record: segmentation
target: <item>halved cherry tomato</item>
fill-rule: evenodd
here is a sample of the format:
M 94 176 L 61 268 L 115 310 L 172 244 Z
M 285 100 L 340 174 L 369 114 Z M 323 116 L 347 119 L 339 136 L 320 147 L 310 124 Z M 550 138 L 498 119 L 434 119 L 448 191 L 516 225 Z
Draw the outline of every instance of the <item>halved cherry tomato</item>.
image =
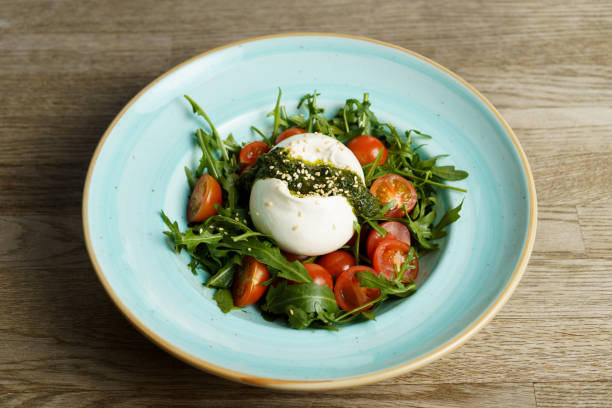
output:
M 329 271 L 325 268 L 317 264 L 313 263 L 304 263 L 303 265 L 311 278 L 312 278 L 314 283 L 323 286 L 327 285 L 331 289 L 333 290 L 333 280 L 331 275 Z
M 207 218 L 217 214 L 214 204 L 222 205 L 222 193 L 220 185 L 213 177 L 208 174 L 205 174 L 199 178 L 194 188 L 187 206 L 187 218 L 189 222 L 201 222 Z
M 267 286 L 260 285 L 267 281 L 270 277 L 267 267 L 251 256 L 247 256 L 243 258 L 243 265 L 235 278 L 232 289 L 233 300 L 235 306 L 241 307 L 250 305 L 258 301 L 267 290 Z
M 299 134 L 307 133 L 304 129 L 297 127 L 293 127 L 287 129 L 283 131 L 277 136 L 275 140 L 275 144 L 277 144 L 286 139 L 292 136 Z
M 379 225 L 389 233 L 383 238 L 376 230 L 372 230 L 368 236 L 366 247 L 366 251 L 369 258 L 371 259 L 376 248 L 381 241 L 385 239 L 396 239 L 404 242 L 410 245 L 411 241 L 411 237 L 409 229 L 402 223 L 395 221 L 387 221 Z
M 354 138 L 346 145 L 355 155 L 362 166 L 371 163 L 375 161 L 380 151 L 382 150 L 382 156 L 378 163 L 378 166 L 384 164 L 387 158 L 388 153 L 387 149 L 380 140 L 372 136 L 366 135 L 362 135 Z
M 258 157 L 267 152 L 271 149 L 267 143 L 259 141 L 255 141 L 244 146 L 239 153 L 239 157 L 241 168 L 244 169 L 254 165 Z
M 413 184 L 404 178 L 395 174 L 387 174 L 375 180 L 370 188 L 370 192 L 380 200 L 384 204 L 388 203 L 395 200 L 395 205 L 385 215 L 388 217 L 402 217 L 404 214 L 403 206 L 409 212 L 413 209 L 417 201 L 417 193 Z
M 377 272 L 382 274 L 389 280 L 394 276 L 396 267 L 399 269 L 406 260 L 411 247 L 410 245 L 399 240 L 391 239 L 384 239 L 379 243 L 374 252 L 372 260 L 374 268 Z M 411 282 L 415 280 L 418 275 L 418 259 L 416 258 L 409 264 L 416 267 L 413 269 L 407 269 L 403 276 L 403 280 L 407 282 Z
M 355 260 L 353 256 L 346 251 L 338 250 L 322 256 L 317 260 L 317 264 L 321 265 L 323 267 L 335 278 L 336 278 L 343 272 L 351 267 L 355 265 Z
M 377 275 L 379 274 L 373 269 L 363 265 L 356 265 L 341 273 L 336 282 L 334 290 L 336 301 L 341 309 L 348 311 L 352 310 L 380 297 L 380 290 L 372 288 L 360 287 L 360 283 L 355 274 L 362 271 L 369 271 Z M 361 311 L 367 310 L 372 306 L 362 309 Z

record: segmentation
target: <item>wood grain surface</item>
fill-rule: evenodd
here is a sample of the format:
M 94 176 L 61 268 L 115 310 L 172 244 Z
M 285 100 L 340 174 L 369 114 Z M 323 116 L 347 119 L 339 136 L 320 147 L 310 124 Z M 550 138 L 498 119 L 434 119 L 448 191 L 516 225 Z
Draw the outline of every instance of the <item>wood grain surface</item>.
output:
M 358 407 L 612 407 L 612 3 L 608 1 L 518 1 L 514 2 L 364 1 L 184 1 L 162 2 L 151 0 L 88 2 L 1 0 L 0 5 L 0 361 L 0 407 L 139 407 L 143 406 Z M 513 297 L 491 324 L 455 352 L 413 373 L 377 384 L 345 390 L 307 393 L 278 392 L 231 383 L 197 370 L 169 356 L 139 334 L 118 312 L 96 279 L 83 245 L 80 212 L 82 190 L 87 166 L 97 142 L 116 113 L 143 86 L 179 62 L 213 47 L 254 36 L 289 31 L 335 32 L 362 35 L 400 45 L 430 57 L 464 77 L 496 105 L 518 135 L 532 165 L 540 204 L 538 234 L 529 267 Z

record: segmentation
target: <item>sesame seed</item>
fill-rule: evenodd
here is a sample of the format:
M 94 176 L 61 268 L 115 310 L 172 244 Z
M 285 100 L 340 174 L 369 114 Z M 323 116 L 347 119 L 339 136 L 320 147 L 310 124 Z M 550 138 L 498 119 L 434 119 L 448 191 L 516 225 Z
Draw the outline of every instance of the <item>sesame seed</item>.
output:
M 249 253 L 252 249 L 250 247 L 246 249 L 249 251 Z
M 274 166 L 272 165 L 268 167 L 270 168 L 268 169 L 274 169 Z
M 319 177 L 320 176 L 320 172 L 315 172 L 315 176 Z
M 272 206 L 272 202 L 270 201 L 268 201 L 264 203 L 266 204 L 264 205 L 268 206 Z
M 255 212 L 255 216 L 259 216 L 260 215 L 259 212 Z
M 302 217 L 302 215 L 303 215 L 301 211 L 298 211 L 298 217 Z
M 317 152 L 321 152 L 321 149 L 317 147 L 316 150 Z
M 202 234 L 203 232 L 203 228 L 200 228 L 199 230 L 199 234 Z
M 295 231 L 298 229 L 298 226 L 296 225 L 292 227 L 292 230 Z
M 224 228 L 222 227 L 217 228 L 220 230 L 218 231 L 224 231 Z

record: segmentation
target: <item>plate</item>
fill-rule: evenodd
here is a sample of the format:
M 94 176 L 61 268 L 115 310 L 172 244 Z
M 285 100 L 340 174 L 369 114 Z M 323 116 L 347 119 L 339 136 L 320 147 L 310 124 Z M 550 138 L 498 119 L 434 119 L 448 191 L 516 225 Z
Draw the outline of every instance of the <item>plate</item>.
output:
M 535 236 L 536 198 L 533 179 L 524 153 L 515 135 L 493 106 L 469 84 L 437 63 L 400 47 L 365 38 L 327 34 L 292 34 L 255 38 L 215 49 L 190 59 L 154 81 L 131 100 L 110 125 L 94 153 L 87 176 L 83 200 L 83 219 L 86 244 L 97 276 L 116 305 L 139 330 L 170 353 L 192 365 L 225 378 L 261 386 L 289 389 L 331 389 L 375 382 L 422 367 L 459 346 L 491 320 L 514 291 L 527 264 Z M 172 252 L 162 233 L 161 209 L 185 226 L 185 208 L 189 191 L 182 167 L 195 165 L 200 156 L 193 142 L 194 129 L 205 124 L 190 111 L 183 95 L 188 94 L 205 109 L 223 136 L 232 133 L 240 141 L 256 139 L 248 128 L 252 125 L 271 130 L 271 119 L 264 116 L 272 109 L 279 86 L 283 92 L 283 103 L 292 111 L 301 96 L 317 89 L 320 103 L 331 112 L 350 97 L 359 98 L 368 91 L 375 114 L 404 130 L 414 128 L 434 136 L 422 150 L 425 156 L 449 153 L 443 161 L 469 171 L 469 178 L 455 184 L 468 190 L 459 221 L 452 225 L 440 251 L 423 261 L 428 274 L 413 297 L 386 306 L 374 321 L 347 325 L 337 332 L 318 330 L 296 331 L 278 322 L 266 322 L 253 307 L 223 314 L 211 298 L 212 292 L 200 286 L 205 274 L 195 276 L 187 269 L 188 256 Z M 445 192 L 440 199 L 444 206 L 455 206 L 465 197 L 461 193 Z

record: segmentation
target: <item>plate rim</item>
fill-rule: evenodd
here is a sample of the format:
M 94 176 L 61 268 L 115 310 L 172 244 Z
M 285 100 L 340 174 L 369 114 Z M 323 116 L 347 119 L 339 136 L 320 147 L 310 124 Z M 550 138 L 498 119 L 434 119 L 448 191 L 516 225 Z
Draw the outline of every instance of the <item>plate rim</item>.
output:
M 526 155 L 513 131 L 497 110 L 479 91 L 458 75 L 438 63 L 411 50 L 389 43 L 361 36 L 337 33 L 309 32 L 293 32 L 252 37 L 216 47 L 194 56 L 175 66 L 156 78 L 137 93 L 119 112 L 105 131 L 98 143 L 89 164 L 82 195 L 82 217 L 84 238 L 89 258 L 98 278 L 108 295 L 127 320 L 152 342 L 175 357 L 199 369 L 227 379 L 251 385 L 275 389 L 296 390 L 324 390 L 345 388 L 377 382 L 404 374 L 422 367 L 448 354 L 463 344 L 490 322 L 512 295 L 525 271 L 534 245 L 537 223 L 537 199 L 534 180 Z M 229 369 L 211 363 L 195 356 L 171 344 L 141 322 L 119 298 L 109 283 L 96 257 L 90 235 L 88 219 L 88 198 L 91 179 L 98 157 L 107 138 L 118 122 L 132 105 L 153 86 L 170 74 L 202 57 L 225 49 L 244 44 L 269 39 L 306 36 L 315 37 L 330 37 L 357 40 L 395 49 L 408 54 L 421 60 L 451 76 L 463 85 L 485 104 L 503 126 L 519 155 L 526 176 L 530 198 L 529 211 L 529 224 L 526 238 L 519 261 L 513 273 L 503 290 L 491 305 L 478 319 L 456 336 L 431 352 L 408 362 L 382 370 L 357 376 L 326 380 L 289 380 L 257 376 Z

